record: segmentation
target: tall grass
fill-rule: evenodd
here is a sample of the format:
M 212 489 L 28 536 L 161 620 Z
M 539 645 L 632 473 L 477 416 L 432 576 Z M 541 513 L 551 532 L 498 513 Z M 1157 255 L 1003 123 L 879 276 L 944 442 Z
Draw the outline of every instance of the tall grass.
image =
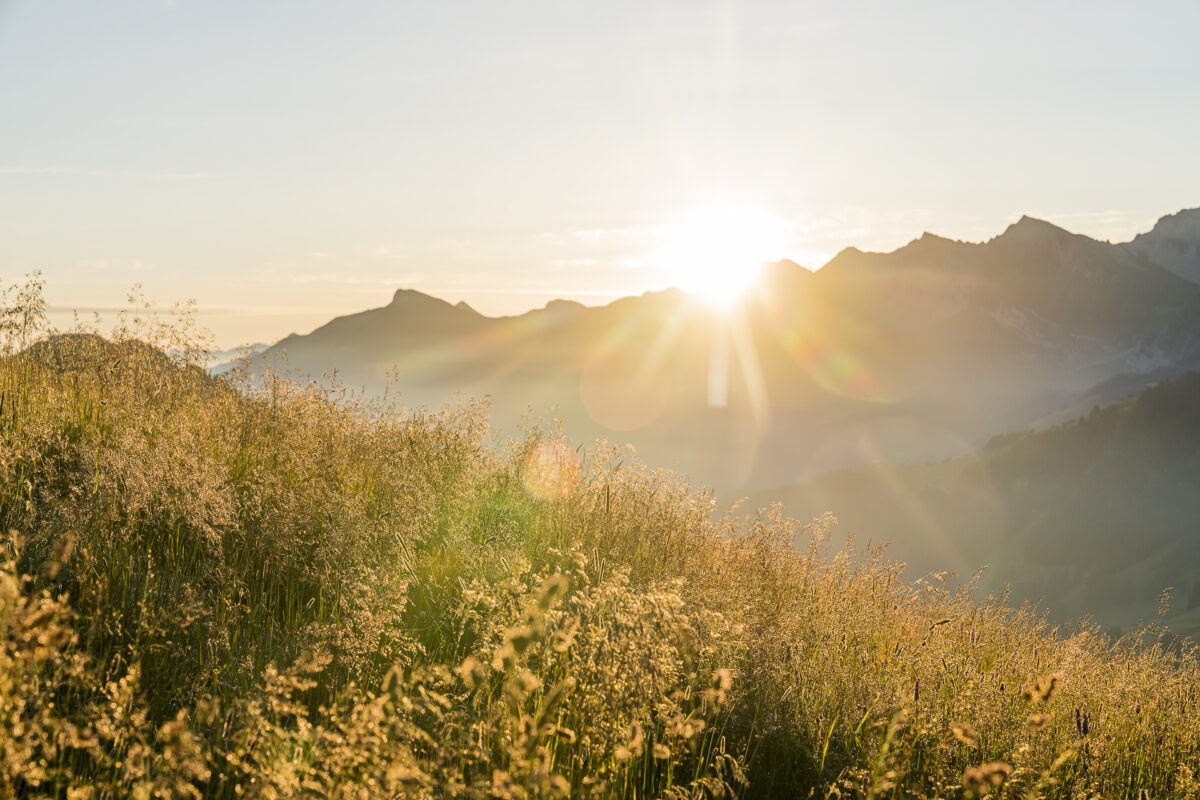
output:
M 911 585 L 879 550 L 823 555 L 831 518 L 800 527 L 773 510 L 714 518 L 715 499 L 670 473 L 637 467 L 621 447 L 565 447 L 553 421 L 529 426 L 520 439 L 497 440 L 479 403 L 428 413 L 289 381 L 280 375 L 215 381 L 196 366 L 188 309 L 171 321 L 132 312 L 107 339 L 90 332 L 45 337 L 38 280 L 8 294 L 0 385 L 0 530 L 10 530 L 0 552 L 0 797 L 1131 797 L 1200 796 L 1200 672 L 1195 651 L 1152 627 L 1115 642 L 1087 625 L 1060 631 L 1033 613 L 949 588 L 936 576 Z

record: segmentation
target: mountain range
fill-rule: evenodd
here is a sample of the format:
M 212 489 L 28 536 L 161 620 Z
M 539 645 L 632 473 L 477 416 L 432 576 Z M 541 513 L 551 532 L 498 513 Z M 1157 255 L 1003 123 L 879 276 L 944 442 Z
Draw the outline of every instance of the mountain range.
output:
M 767 265 L 759 287 L 726 314 L 713 310 L 678 290 L 656 291 L 595 308 L 561 300 L 519 316 L 494 317 L 411 290 L 399 290 L 389 305 L 332 320 L 309 334 L 289 336 L 250 359 L 252 372 L 285 361 L 301 378 L 337 374 L 346 385 L 378 394 L 390 385 L 410 405 L 440 405 L 458 397 L 488 397 L 493 425 L 509 431 L 526 415 L 557 409 L 571 439 L 629 441 L 646 463 L 675 466 L 699 483 L 731 492 L 806 481 L 827 471 L 879 463 L 912 463 L 970 453 L 999 433 L 1053 425 L 1200 365 L 1200 208 L 1162 218 L 1152 230 L 1124 244 L 1104 243 L 1026 216 L 987 242 L 970 243 L 927 234 L 888 254 L 845 249 L 815 273 L 788 260 Z
M 906 562 L 913 577 L 944 569 L 966 577 L 985 564 L 981 588 L 999 593 L 1009 586 L 1013 600 L 1035 602 L 1059 620 L 1076 619 L 1086 612 L 1108 625 L 1127 629 L 1138 621 L 1154 619 L 1162 588 L 1175 588 L 1173 631 L 1200 635 L 1200 371 L 1166 381 L 1061 426 L 1042 431 L 1000 435 L 969 455 L 923 465 L 884 465 L 829 473 L 802 485 L 772 488 L 749 496 L 750 508 L 781 502 L 786 513 L 804 519 L 831 511 L 839 520 L 840 531 L 887 544 L 889 554 Z

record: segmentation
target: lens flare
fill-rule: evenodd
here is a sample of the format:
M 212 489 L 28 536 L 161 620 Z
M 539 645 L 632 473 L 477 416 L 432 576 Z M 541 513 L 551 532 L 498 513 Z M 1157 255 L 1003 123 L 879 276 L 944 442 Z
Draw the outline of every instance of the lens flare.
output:
M 880 360 L 869 356 L 879 348 L 870 346 L 870 336 L 863 336 L 863 331 L 846 330 L 844 323 L 839 329 L 819 305 L 787 306 L 768 298 L 764 303 L 770 327 L 778 342 L 794 363 L 827 392 L 860 401 L 875 403 L 894 403 L 900 398 L 876 367 Z
M 526 454 L 522 467 L 522 482 L 527 492 L 536 499 L 542 501 L 550 501 L 563 499 L 571 495 L 579 485 L 582 473 L 582 466 L 574 450 L 562 442 L 545 441 L 536 445 Z

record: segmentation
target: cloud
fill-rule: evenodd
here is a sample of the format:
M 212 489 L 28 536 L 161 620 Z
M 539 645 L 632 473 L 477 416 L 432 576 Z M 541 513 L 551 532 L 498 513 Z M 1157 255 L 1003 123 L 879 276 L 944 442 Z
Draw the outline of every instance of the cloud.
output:
M 347 313 L 346 309 L 334 306 L 298 305 L 291 306 L 215 305 L 206 305 L 198 304 L 196 308 L 198 316 L 287 316 L 301 314 L 316 314 L 333 316 Z M 56 304 L 48 307 L 48 313 L 61 315 L 74 313 L 85 314 L 111 314 L 134 311 L 153 314 L 171 314 L 171 306 L 155 306 L 149 309 L 136 308 L 128 305 L 89 306 L 66 304 Z
M 139 272 L 143 272 L 153 268 L 142 259 L 115 260 L 103 259 L 87 259 L 79 262 L 79 266 L 88 270 L 103 271 L 112 269 Z
M 562 231 L 540 233 L 538 238 L 556 245 L 573 247 L 582 244 L 616 246 L 653 241 L 662 229 L 664 225 L 640 225 L 636 226 L 605 228 L 579 228 Z

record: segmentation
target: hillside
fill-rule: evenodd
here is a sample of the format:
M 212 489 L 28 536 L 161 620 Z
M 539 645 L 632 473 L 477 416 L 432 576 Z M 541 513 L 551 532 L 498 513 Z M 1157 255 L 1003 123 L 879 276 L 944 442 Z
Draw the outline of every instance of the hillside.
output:
M 592 308 L 559 301 L 517 317 L 491 318 L 410 290 L 398 291 L 389 306 L 339 318 L 308 334 L 289 336 L 250 364 L 256 372 L 285 362 L 302 379 L 337 373 L 348 385 L 379 395 L 388 387 L 411 405 L 439 406 L 458 395 L 490 398 L 492 423 L 512 432 L 525 412 L 558 408 L 574 441 L 630 441 L 649 464 L 676 465 L 690 477 L 721 490 L 740 491 L 806 480 L 829 470 L 884 462 L 923 461 L 967 453 L 993 436 L 1047 418 L 1061 420 L 1102 383 L 1132 394 L 1162 376 L 1200 366 L 1200 287 L 1189 264 L 1200 244 L 1199 212 L 1187 211 L 1163 220 L 1154 230 L 1123 246 L 1099 242 L 1026 216 L 986 243 L 959 242 L 928 234 L 889 254 L 845 250 L 815 273 L 786 260 L 767 266 L 760 289 L 726 318 L 677 291 L 651 293 Z
M 1044 431 L 1000 436 L 968 456 L 927 465 L 889 466 L 833 473 L 802 485 L 752 494 L 751 504 L 782 501 L 787 511 L 802 519 L 831 510 L 839 518 L 842 529 L 890 543 L 889 554 L 910 563 L 910 575 L 945 568 L 966 576 L 988 564 L 982 585 L 998 590 L 1008 583 L 1016 600 L 1038 601 L 1061 620 L 1090 612 L 1101 624 L 1125 627 L 1154 615 L 1161 589 L 1174 586 L 1177 613 L 1200 608 L 1200 391 L 1200 371 L 1158 384 L 1125 401 L 1093 410 L 1084 418 Z
M 0 529 L 8 530 L 0 560 L 0 795 L 11 797 L 584 797 L 619 798 L 857 796 L 1017 796 L 1190 797 L 1200 765 L 1199 663 L 1195 651 L 1152 629 L 1114 643 L 1092 628 L 1051 628 L 1042 618 L 933 583 L 909 585 L 877 554 L 849 551 L 823 558 L 823 523 L 800 530 L 775 515 L 713 518 L 714 500 L 671 475 L 631 466 L 622 449 L 575 450 L 552 428 L 530 428 L 520 441 L 491 439 L 478 407 L 414 415 L 283 382 L 240 390 L 137 342 L 68 335 L 3 358 L 0 370 Z

